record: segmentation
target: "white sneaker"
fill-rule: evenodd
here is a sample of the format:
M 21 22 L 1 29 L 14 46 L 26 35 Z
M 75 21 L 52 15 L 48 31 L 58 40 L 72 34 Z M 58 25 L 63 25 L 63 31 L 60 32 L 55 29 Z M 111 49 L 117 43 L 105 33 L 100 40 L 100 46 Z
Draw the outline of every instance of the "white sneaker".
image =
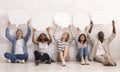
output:
M 66 66 L 66 62 L 64 60 L 62 63 L 62 66 Z
M 25 60 L 19 60 L 19 63 L 25 64 Z
M 8 63 L 11 63 L 11 61 L 12 60 L 8 59 Z
M 85 61 L 86 66 L 87 65 L 89 65 L 89 62 L 87 58 Z
M 85 65 L 85 60 L 81 60 L 81 65 Z

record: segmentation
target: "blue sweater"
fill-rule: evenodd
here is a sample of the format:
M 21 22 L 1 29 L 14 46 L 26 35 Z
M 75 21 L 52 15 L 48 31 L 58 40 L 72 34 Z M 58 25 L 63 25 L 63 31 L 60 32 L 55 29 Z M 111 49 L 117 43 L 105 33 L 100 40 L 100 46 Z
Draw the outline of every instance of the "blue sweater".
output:
M 16 45 L 17 39 L 16 37 L 12 37 L 10 34 L 10 30 L 7 26 L 6 31 L 6 36 L 9 40 L 10 41 L 12 42 L 12 46 L 11 53 L 14 54 L 15 52 Z M 28 54 L 27 49 L 27 42 L 31 34 L 31 30 L 29 26 L 28 25 L 27 33 L 25 37 L 22 39 L 24 40 L 23 47 L 23 52 L 26 54 Z

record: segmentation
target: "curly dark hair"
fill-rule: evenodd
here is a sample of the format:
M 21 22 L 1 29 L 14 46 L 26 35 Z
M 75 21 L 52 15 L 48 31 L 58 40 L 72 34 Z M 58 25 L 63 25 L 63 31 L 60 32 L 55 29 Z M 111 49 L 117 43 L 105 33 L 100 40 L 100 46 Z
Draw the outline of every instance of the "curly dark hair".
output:
M 45 33 L 42 33 L 41 33 L 37 39 L 38 42 L 42 42 L 42 39 L 41 38 L 42 34 L 45 36 L 45 42 L 47 42 L 49 46 L 50 43 L 48 42 L 50 41 Z
M 81 34 L 78 38 L 78 42 L 81 42 L 80 37 L 83 35 L 85 37 L 85 41 L 84 39 L 83 43 L 87 42 L 86 41 L 86 36 L 85 34 Z
M 42 37 L 42 34 L 45 36 L 45 42 L 48 42 L 49 40 L 46 34 L 44 33 L 41 33 L 37 39 L 38 42 L 42 42 L 41 35 Z

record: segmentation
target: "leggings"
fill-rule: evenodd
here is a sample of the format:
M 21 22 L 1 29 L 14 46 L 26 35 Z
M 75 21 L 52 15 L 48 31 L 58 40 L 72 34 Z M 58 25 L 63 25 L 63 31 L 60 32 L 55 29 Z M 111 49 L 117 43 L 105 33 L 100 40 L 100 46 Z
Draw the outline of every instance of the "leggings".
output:
M 50 60 L 50 56 L 46 53 L 43 53 L 43 54 L 37 51 L 34 51 L 35 59 L 36 60 L 41 60 L 41 62 L 45 62 L 45 60 Z

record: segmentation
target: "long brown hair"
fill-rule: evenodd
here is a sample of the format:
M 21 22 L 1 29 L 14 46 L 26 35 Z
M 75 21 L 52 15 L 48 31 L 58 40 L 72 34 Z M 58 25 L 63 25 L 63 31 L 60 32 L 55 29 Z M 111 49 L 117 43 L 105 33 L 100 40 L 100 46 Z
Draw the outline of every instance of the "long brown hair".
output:
M 78 38 L 78 42 L 81 42 L 80 37 L 83 35 L 85 37 L 85 41 L 84 39 L 83 43 L 87 42 L 86 41 L 86 36 L 85 34 L 81 34 Z

